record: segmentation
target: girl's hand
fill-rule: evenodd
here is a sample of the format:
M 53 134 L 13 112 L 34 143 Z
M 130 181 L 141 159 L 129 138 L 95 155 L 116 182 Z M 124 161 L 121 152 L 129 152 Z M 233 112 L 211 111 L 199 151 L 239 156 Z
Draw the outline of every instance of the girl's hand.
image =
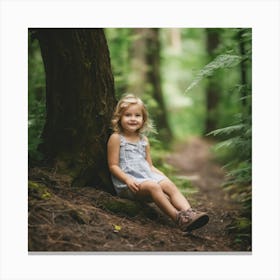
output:
M 125 182 L 126 184 L 133 193 L 136 193 L 139 189 L 139 184 L 135 182 L 132 178 L 128 177 L 130 178 L 127 178 Z

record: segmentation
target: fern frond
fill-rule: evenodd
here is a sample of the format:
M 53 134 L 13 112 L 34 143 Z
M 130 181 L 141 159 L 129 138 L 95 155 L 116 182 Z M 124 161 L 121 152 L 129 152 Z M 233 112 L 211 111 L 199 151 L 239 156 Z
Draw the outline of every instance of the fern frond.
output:
M 243 152 L 241 153 L 245 153 L 245 151 L 249 149 L 250 151 L 251 145 L 250 146 L 251 141 L 249 140 L 242 139 L 239 137 L 235 137 L 228 139 L 219 143 L 215 145 L 215 149 L 218 150 L 222 148 L 240 149 Z
M 190 85 L 185 91 L 186 94 L 189 91 L 199 83 L 204 78 L 212 76 L 214 72 L 220 69 L 230 68 L 234 67 L 240 63 L 243 57 L 236 55 L 227 54 L 223 54 L 218 56 L 212 61 L 199 71 L 197 75 L 194 79 Z
M 211 133 L 206 134 L 207 136 L 211 135 L 215 136 L 220 135 L 226 135 L 224 134 L 228 135 L 234 132 L 238 132 L 236 133 L 243 131 L 246 126 L 245 124 L 236 124 L 238 125 L 234 125 L 218 129 L 215 130 L 210 132 Z
M 251 180 L 251 176 L 252 170 L 251 165 L 247 165 L 249 166 L 241 167 L 240 167 L 236 169 L 229 172 L 228 172 L 227 176 L 229 177 L 233 177 L 234 178 L 240 182 L 250 182 Z

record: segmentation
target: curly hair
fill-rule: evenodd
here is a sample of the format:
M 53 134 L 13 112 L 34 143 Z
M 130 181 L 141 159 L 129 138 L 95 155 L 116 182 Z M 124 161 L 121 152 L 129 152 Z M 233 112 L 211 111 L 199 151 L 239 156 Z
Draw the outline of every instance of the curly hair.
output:
M 141 128 L 137 131 L 141 134 L 147 134 L 151 132 L 156 132 L 153 125 L 151 120 L 150 120 L 148 112 L 146 107 L 142 100 L 138 97 L 133 94 L 129 93 L 130 94 L 124 94 L 121 98 L 117 104 L 111 121 L 112 125 L 112 128 L 114 132 L 120 133 L 122 132 L 121 119 L 122 116 L 124 111 L 131 105 L 136 104 L 140 105 L 142 109 L 143 119 L 143 124 Z

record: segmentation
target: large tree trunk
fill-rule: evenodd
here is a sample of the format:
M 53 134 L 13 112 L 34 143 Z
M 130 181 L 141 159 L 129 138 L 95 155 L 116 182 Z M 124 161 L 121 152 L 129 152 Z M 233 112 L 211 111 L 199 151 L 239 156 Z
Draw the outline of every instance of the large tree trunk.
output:
M 113 192 L 106 157 L 106 144 L 109 134 L 110 121 L 115 104 L 114 85 L 106 39 L 102 29 L 36 29 L 36 35 L 40 44 L 46 75 L 46 121 L 43 133 L 43 143 L 40 148 L 46 158 L 63 171 L 71 172 L 74 178 L 72 185 L 77 186 L 91 185 L 103 187 L 108 191 Z

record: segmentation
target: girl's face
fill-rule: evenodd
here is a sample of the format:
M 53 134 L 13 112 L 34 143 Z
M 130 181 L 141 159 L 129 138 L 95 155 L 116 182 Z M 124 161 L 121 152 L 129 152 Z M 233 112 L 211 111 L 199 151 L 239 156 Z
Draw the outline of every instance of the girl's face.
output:
M 136 132 L 140 129 L 142 128 L 144 120 L 143 119 L 142 106 L 138 104 L 131 104 L 133 105 L 129 105 L 128 108 L 125 109 L 120 119 L 122 128 L 124 132 L 132 133 Z

